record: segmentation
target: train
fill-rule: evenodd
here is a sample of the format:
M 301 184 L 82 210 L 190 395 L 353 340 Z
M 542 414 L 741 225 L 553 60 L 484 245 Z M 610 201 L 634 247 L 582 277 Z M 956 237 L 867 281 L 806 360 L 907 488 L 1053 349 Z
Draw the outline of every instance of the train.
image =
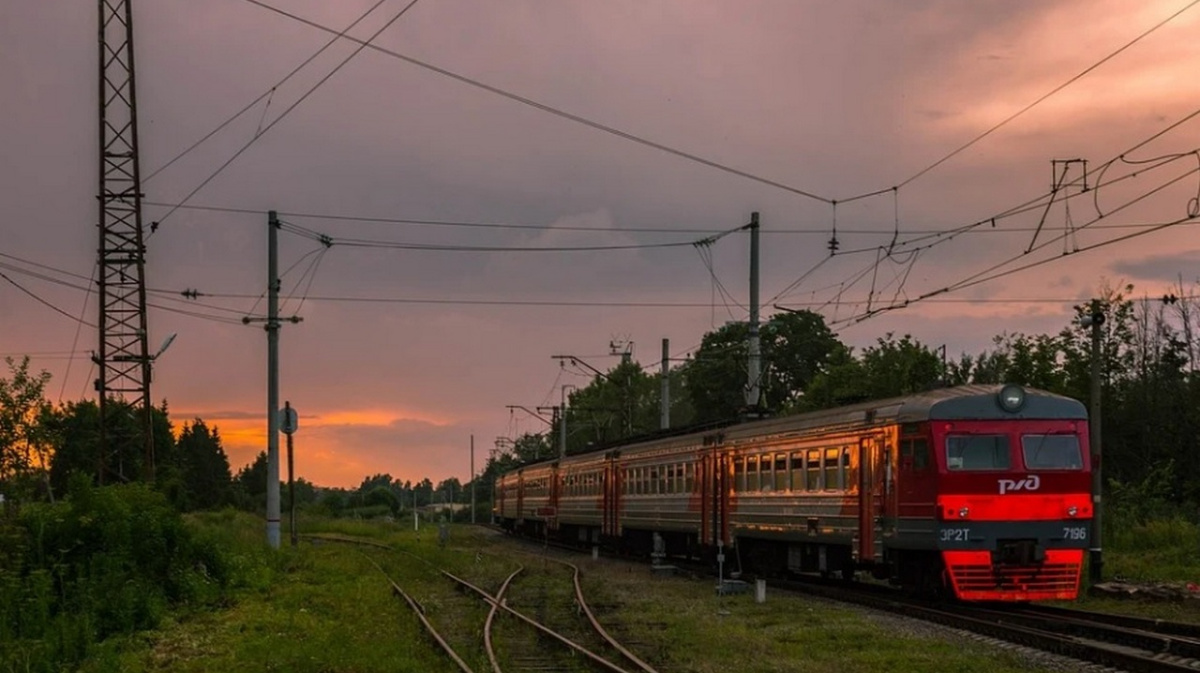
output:
M 971 601 L 1071 600 L 1078 596 L 1085 552 L 1090 544 L 1093 506 L 1087 411 L 1078 400 L 1044 391 L 1011 384 L 944 387 L 895 398 L 648 439 L 520 466 L 497 477 L 493 499 L 493 521 L 509 532 L 634 554 L 716 563 L 719 557 L 732 571 L 758 576 L 817 574 L 851 580 L 863 573 L 905 589 Z

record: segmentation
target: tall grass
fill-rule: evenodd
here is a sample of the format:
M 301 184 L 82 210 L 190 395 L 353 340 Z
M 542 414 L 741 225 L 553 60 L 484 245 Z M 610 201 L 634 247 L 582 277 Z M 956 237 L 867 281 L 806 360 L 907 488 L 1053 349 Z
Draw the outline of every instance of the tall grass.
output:
M 193 535 L 163 495 L 139 484 L 94 488 L 85 480 L 74 481 L 68 498 L 56 504 L 32 504 L 0 514 L 0 645 L 0 672 L 49 672 L 72 668 L 95 652 L 96 645 L 110 636 L 154 628 L 172 605 L 206 605 L 219 603 L 239 571 L 237 560 L 225 553 L 220 540 L 210 535 Z

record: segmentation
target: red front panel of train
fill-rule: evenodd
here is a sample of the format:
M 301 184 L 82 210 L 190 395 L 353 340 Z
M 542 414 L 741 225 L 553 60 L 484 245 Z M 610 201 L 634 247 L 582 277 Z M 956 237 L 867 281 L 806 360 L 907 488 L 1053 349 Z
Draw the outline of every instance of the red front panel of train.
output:
M 938 470 L 937 483 L 935 541 L 942 553 L 950 586 L 958 597 L 965 600 L 1031 600 L 1072 599 L 1077 596 L 1084 552 L 1088 547 L 1092 514 L 1091 481 L 1086 422 L 1073 420 L 1014 420 L 1006 421 L 936 421 L 932 423 L 933 454 Z

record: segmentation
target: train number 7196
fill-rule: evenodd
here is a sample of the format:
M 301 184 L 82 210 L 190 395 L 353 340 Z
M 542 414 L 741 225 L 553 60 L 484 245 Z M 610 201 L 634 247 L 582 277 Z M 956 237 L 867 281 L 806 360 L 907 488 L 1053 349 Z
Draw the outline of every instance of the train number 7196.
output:
M 1062 539 L 1078 541 L 1087 539 L 1087 527 L 1063 527 L 1063 532 Z

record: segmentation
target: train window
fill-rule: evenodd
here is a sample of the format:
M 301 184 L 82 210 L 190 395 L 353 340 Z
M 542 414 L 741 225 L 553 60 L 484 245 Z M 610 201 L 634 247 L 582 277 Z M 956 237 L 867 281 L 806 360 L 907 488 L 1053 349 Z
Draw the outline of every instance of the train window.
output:
M 925 438 L 915 438 L 911 440 L 912 458 L 913 470 L 925 470 L 929 465 L 929 451 L 927 442 Z
M 759 491 L 759 461 L 758 456 L 751 456 L 746 458 L 746 478 L 748 491 Z
M 738 492 L 744 492 L 746 489 L 745 462 L 744 458 L 736 458 L 733 460 L 734 466 L 734 490 Z
M 684 492 L 690 494 L 694 487 L 694 469 L 695 467 L 693 463 L 687 463 L 685 466 L 685 471 Z
M 769 492 L 774 490 L 774 483 L 772 475 L 772 470 L 773 462 L 771 454 L 759 455 L 760 475 L 759 490 L 763 492 Z
M 1027 469 L 1047 469 L 1078 470 L 1082 469 L 1082 457 L 1078 437 L 1074 435 L 1023 435 L 1022 441 L 1023 458 Z
M 1009 469 L 1010 463 L 1009 437 L 1005 435 L 959 435 L 947 437 L 947 469 L 954 471 L 969 471 Z
M 782 453 L 777 453 L 774 459 L 774 470 L 775 490 L 781 492 L 787 491 L 791 488 L 790 484 L 789 473 L 787 467 L 787 455 Z
M 806 456 L 806 490 L 811 491 L 815 491 L 820 490 L 820 450 L 808 450 Z
M 803 464 L 803 454 L 800 452 L 791 453 L 790 462 L 791 477 L 792 483 L 792 488 L 797 491 L 802 491 L 805 487 Z
M 854 447 L 850 446 L 842 447 L 841 460 L 841 468 L 844 480 L 843 482 L 844 490 L 852 491 L 856 489 L 858 482 L 857 463 L 853 460 L 852 455 Z
M 824 490 L 836 490 L 841 488 L 839 476 L 839 449 L 833 448 L 831 449 L 826 449 L 824 453 L 824 475 L 825 473 L 824 486 Z

